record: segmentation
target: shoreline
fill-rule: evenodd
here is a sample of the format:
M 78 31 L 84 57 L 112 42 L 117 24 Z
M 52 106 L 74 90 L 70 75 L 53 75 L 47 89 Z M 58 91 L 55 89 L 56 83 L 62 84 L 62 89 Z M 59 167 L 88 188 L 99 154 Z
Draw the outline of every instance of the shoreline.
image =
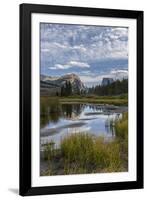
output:
M 65 103 L 71 104 L 82 103 L 93 104 L 97 104 L 101 106 L 104 105 L 104 106 L 108 105 L 121 106 L 128 106 L 128 99 L 124 98 L 125 99 L 121 98 L 118 98 L 113 96 L 107 97 L 102 97 L 104 98 L 98 97 L 76 97 L 72 96 L 68 97 L 59 97 L 53 96 L 55 97 L 45 96 L 41 96 L 40 99 L 44 99 L 43 98 L 50 100 L 56 99 L 57 100 L 62 104 Z

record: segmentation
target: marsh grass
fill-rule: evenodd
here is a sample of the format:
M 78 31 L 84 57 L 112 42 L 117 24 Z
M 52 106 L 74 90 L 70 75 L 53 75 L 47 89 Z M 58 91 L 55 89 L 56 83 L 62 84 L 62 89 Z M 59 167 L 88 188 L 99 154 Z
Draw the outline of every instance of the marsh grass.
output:
M 46 145 L 45 144 L 44 151 L 44 160 L 49 160 L 53 159 L 56 153 L 57 153 L 55 147 L 55 143 L 52 141 L 50 142 Z
M 124 113 L 123 112 L 122 119 L 116 121 L 115 124 L 115 131 L 116 137 L 119 143 L 120 143 L 121 158 L 123 161 L 125 169 L 126 168 L 128 168 L 128 112 Z
M 123 94 L 125 95 L 111 96 L 101 96 L 91 95 L 87 96 L 77 95 L 65 97 L 55 97 L 41 96 L 40 100 L 41 108 L 42 113 L 46 113 L 46 109 L 49 104 L 54 106 L 55 104 L 59 103 L 63 103 L 68 102 L 68 103 L 72 102 L 77 103 L 85 103 L 106 104 L 121 105 L 127 106 L 128 105 L 128 101 L 127 94 Z
M 81 133 L 73 134 L 69 136 L 63 138 L 61 141 L 60 149 L 56 149 L 53 141 L 46 145 L 44 153 L 45 159 L 49 161 L 49 168 L 44 175 L 70 174 L 96 173 L 105 172 L 116 172 L 127 171 L 128 167 L 128 113 L 124 113 L 121 119 L 115 121 L 114 124 L 115 132 L 116 136 L 115 140 L 107 142 L 103 137 L 97 137 L 92 135 L 88 133 Z
M 70 98 L 59 98 L 59 102 L 61 103 L 68 102 L 68 103 L 72 102 L 77 103 L 75 102 L 82 103 L 87 103 L 102 104 L 111 104 L 119 106 L 127 106 L 128 104 L 128 99 L 118 98 L 119 99 L 115 98 L 109 98 L 111 99 L 107 98 L 108 99 L 104 98 L 101 98 L 97 97 L 93 98 L 83 97 L 76 98 L 72 98 L 68 97 Z
M 121 171 L 121 166 L 120 153 L 119 151 L 120 147 L 118 143 L 116 142 L 105 142 L 104 138 L 97 138 L 87 133 L 79 133 L 63 139 L 61 143 L 61 152 L 64 158 L 65 164 L 65 173 L 70 173 L 74 172 L 75 173 L 84 173 L 82 172 L 91 173 L 107 171 Z
M 118 120 L 116 120 L 115 125 L 115 129 L 117 138 L 127 140 L 128 138 L 128 113 L 126 112 L 127 113 L 123 113 L 122 118 Z

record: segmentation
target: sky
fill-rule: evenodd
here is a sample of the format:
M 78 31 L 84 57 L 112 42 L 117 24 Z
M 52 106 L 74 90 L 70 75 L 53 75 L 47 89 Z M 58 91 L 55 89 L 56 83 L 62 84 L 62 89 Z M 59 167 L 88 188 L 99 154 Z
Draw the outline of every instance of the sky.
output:
M 120 79 L 128 77 L 128 28 L 124 27 L 110 27 L 87 25 L 81 25 L 59 24 L 40 23 L 40 59 L 41 74 L 52 76 L 60 76 L 66 74 L 74 73 L 77 74 L 86 86 L 90 86 L 100 84 L 104 76 L 105 77 L 110 77 L 114 79 Z

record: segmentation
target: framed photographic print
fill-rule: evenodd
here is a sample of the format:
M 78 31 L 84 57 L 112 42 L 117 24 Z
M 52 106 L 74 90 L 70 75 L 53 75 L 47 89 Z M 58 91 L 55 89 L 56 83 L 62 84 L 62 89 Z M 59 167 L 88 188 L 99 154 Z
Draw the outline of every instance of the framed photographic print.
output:
M 20 7 L 20 195 L 34 195 L 68 193 L 131 189 L 136 189 L 143 188 L 143 11 L 135 11 L 89 8 L 58 6 L 27 4 L 21 4 Z

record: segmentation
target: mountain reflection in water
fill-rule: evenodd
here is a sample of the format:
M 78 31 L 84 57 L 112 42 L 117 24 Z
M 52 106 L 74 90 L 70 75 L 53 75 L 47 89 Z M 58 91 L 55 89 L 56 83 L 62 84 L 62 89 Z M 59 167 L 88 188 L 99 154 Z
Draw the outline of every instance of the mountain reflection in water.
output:
M 117 118 L 121 117 L 121 113 L 127 110 L 127 107 L 121 107 L 110 105 L 106 105 L 84 104 L 77 103 L 73 104 L 70 104 L 66 103 L 62 104 L 56 103 L 55 102 L 50 105 L 46 106 L 41 114 L 41 128 L 40 132 L 41 140 L 41 144 L 45 144 L 51 141 L 54 141 L 57 146 L 59 145 L 62 138 L 70 134 L 82 132 L 84 132 L 98 136 L 102 136 L 107 139 L 111 140 L 115 137 L 115 133 L 113 125 L 113 120 L 117 119 Z

